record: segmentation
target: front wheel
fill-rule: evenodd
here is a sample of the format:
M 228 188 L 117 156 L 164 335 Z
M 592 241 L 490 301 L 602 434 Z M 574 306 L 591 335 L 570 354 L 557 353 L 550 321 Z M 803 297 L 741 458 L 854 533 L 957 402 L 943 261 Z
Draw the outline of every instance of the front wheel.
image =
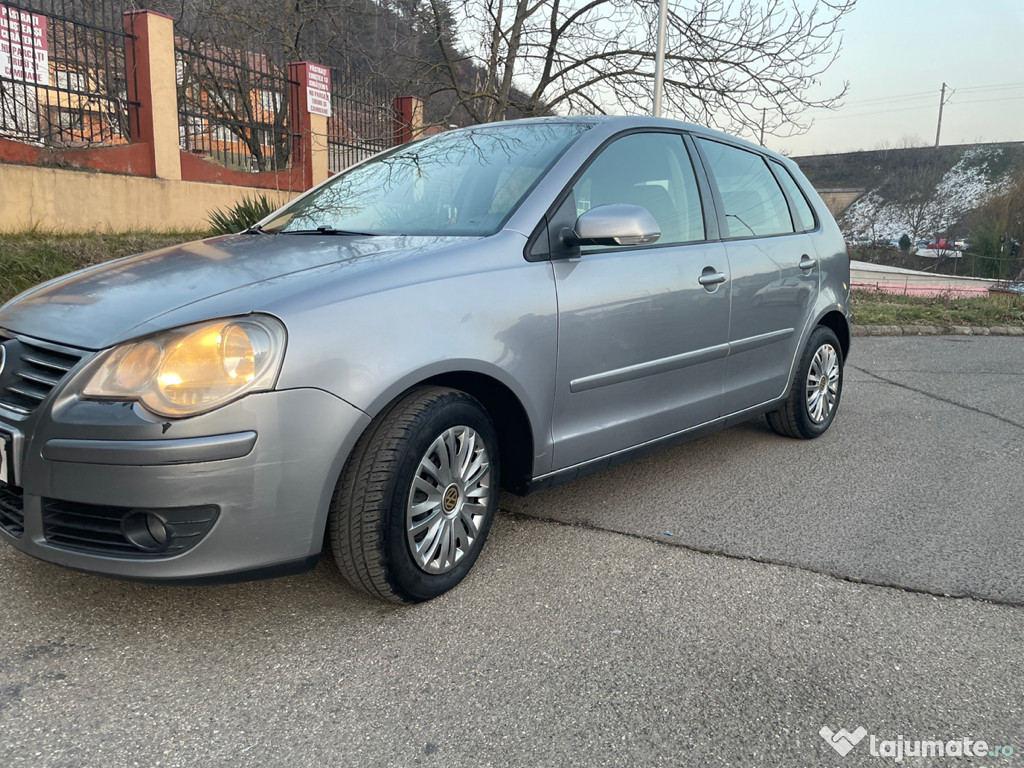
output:
M 842 390 L 843 370 L 842 349 L 834 332 L 825 326 L 819 326 L 812 333 L 801 357 L 789 392 L 781 409 L 766 414 L 769 425 L 779 434 L 797 439 L 810 439 L 820 436 L 828 429 L 835 417 L 839 404 Z
M 479 555 L 492 522 L 497 502 L 499 463 L 496 434 L 490 418 L 479 402 L 464 392 L 438 387 L 423 387 L 409 393 L 378 415 L 358 442 L 343 471 L 331 507 L 328 524 L 332 549 L 340 571 L 351 584 L 383 599 L 399 602 L 418 602 L 431 599 L 453 588 L 465 577 Z

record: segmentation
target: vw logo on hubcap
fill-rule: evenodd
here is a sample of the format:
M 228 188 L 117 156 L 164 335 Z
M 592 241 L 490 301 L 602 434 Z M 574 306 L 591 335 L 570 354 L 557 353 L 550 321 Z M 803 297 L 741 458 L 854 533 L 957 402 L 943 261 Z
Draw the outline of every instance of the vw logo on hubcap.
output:
M 459 501 L 459 491 L 456 485 L 452 484 L 445 491 L 443 498 L 443 508 L 446 513 L 450 513 L 454 511 Z

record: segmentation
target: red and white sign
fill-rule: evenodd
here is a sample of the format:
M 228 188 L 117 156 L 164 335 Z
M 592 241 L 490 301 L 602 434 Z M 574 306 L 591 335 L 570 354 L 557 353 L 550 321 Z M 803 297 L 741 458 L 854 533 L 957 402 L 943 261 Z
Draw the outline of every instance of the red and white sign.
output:
M 0 77 L 43 85 L 49 85 L 49 75 L 46 20 L 44 16 L 0 5 Z
M 329 68 L 307 62 L 306 66 L 307 78 L 306 88 L 307 98 L 307 107 L 309 113 L 331 117 L 330 74 Z

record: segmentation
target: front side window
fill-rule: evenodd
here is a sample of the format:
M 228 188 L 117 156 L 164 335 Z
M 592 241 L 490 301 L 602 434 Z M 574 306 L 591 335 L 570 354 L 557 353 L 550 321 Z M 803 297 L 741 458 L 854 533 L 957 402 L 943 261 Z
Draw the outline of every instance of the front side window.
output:
M 285 233 L 315 231 L 355 232 L 376 235 L 486 235 L 495 233 L 554 162 L 590 126 L 576 123 L 547 123 L 536 125 L 492 125 L 439 135 L 398 148 L 343 173 L 315 193 L 295 202 L 264 227 L 264 231 Z
M 708 139 L 697 139 L 709 163 L 710 171 L 716 182 L 724 205 L 727 228 L 726 237 L 735 238 L 776 235 L 795 232 L 785 196 L 761 155 Z
M 582 175 L 573 188 L 577 216 L 594 207 L 607 204 L 632 204 L 645 208 L 658 223 L 661 233 L 658 244 L 675 244 L 705 240 L 705 234 L 701 203 L 694 171 L 680 135 L 667 133 L 638 133 L 625 136 L 606 147 Z

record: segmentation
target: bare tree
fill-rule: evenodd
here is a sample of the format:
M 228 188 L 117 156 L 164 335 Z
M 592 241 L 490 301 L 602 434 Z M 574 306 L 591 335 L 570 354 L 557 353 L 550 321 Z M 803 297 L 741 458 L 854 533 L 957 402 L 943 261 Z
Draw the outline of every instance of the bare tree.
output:
M 443 70 L 455 103 L 479 122 L 501 119 L 512 110 L 525 114 L 553 112 L 648 112 L 652 101 L 657 0 L 427 0 L 443 58 Z M 821 0 L 805 3 L 777 0 L 694 0 L 673 4 L 668 21 L 664 106 L 671 115 L 733 131 L 788 135 L 808 129 L 807 109 L 834 106 L 847 89 L 823 97 L 815 94 L 820 77 L 835 60 L 842 46 L 838 26 L 857 0 Z
M 215 152 L 222 144 L 201 131 L 191 140 L 189 123 L 209 126 L 216 135 L 231 139 L 231 152 L 251 158 L 252 168 L 262 170 L 284 167 L 288 161 L 292 126 L 288 126 L 287 61 L 310 61 L 333 68 L 332 83 L 336 113 L 327 124 L 334 167 L 390 144 L 394 127 L 392 104 L 394 95 L 437 91 L 431 57 L 440 59 L 421 0 L 265 0 L 163 0 L 160 8 L 175 16 L 179 50 L 179 102 L 188 121 L 182 129 L 185 143 L 201 152 L 212 144 Z M 150 6 L 162 0 L 147 0 Z
M 941 197 L 939 193 L 939 186 L 948 167 L 934 152 L 924 149 L 915 151 L 908 163 L 893 172 L 884 188 L 887 198 L 899 213 L 913 240 L 923 237 L 929 239 L 934 236 L 944 223 Z
M 1015 282 L 1024 282 L 1024 258 L 1020 248 L 1024 240 L 1024 172 L 1005 181 L 1001 190 L 972 213 L 971 220 L 971 251 L 986 261 L 981 264 L 983 273 L 989 276 L 1011 279 Z
M 211 156 L 229 165 L 263 171 L 288 167 L 293 127 L 287 125 L 289 106 L 287 62 L 307 59 L 324 63 L 331 44 L 348 30 L 345 24 L 338 23 L 350 6 L 346 0 L 291 0 L 285 3 L 262 0 L 222 0 L 216 4 L 196 0 L 157 0 L 157 5 L 175 15 L 178 68 L 178 97 L 182 120 L 181 130 L 183 147 Z

